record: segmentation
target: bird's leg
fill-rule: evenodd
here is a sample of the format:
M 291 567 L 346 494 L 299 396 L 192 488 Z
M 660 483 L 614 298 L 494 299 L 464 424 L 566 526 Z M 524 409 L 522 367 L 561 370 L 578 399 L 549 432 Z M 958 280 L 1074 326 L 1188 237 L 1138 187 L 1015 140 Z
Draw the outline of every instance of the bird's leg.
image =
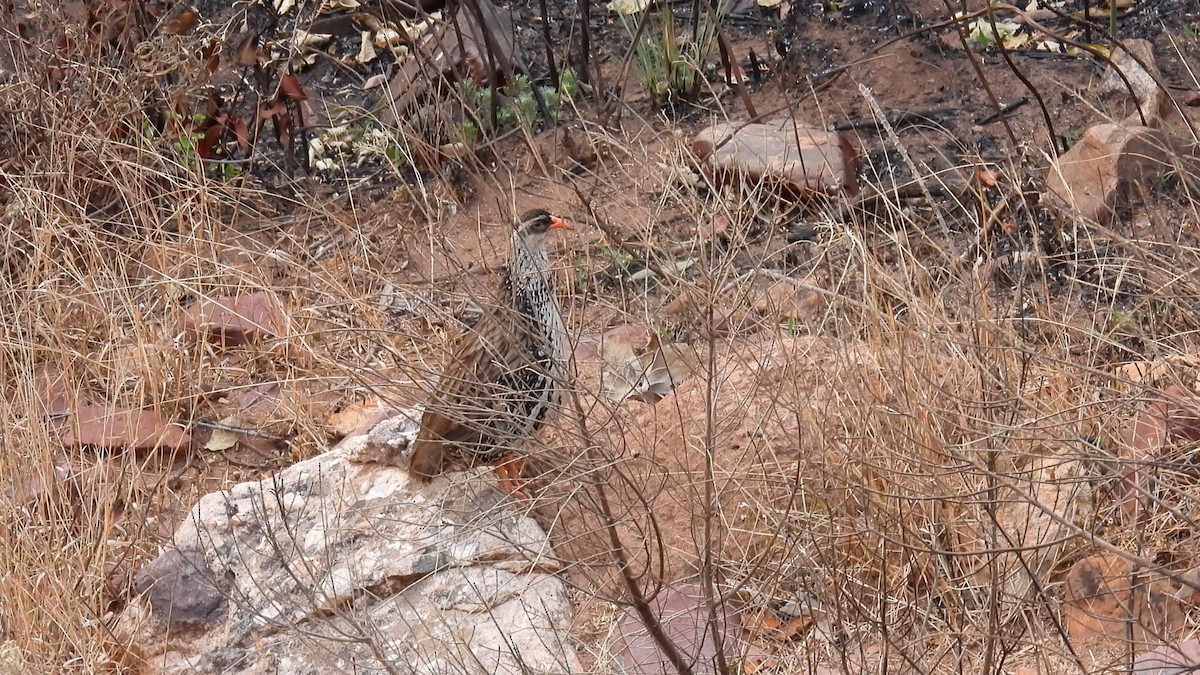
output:
M 527 489 L 530 483 L 525 474 L 527 466 L 525 460 L 515 455 L 510 454 L 503 457 L 495 463 L 495 470 L 500 480 L 502 489 L 508 494 L 519 500 L 527 500 L 531 497 Z

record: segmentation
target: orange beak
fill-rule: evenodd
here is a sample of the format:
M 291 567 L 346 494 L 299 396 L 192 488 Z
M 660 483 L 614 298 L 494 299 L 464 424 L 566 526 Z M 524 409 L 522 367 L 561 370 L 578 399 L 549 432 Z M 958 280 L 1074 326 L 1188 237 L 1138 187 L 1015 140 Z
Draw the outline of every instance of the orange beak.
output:
M 562 219 L 556 216 L 551 216 L 551 224 L 547 230 L 565 229 L 569 229 L 569 225 Z

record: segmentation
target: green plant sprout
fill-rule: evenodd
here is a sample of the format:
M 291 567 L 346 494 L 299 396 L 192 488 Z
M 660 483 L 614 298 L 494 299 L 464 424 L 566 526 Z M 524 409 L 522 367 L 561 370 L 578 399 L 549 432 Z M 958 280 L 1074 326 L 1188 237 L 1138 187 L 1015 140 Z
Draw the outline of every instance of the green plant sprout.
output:
M 658 30 L 639 40 L 634 46 L 634 55 L 648 93 L 656 106 L 679 98 L 693 103 L 699 95 L 703 74 L 703 67 L 716 44 L 718 31 L 715 24 L 707 18 L 696 23 L 696 34 L 690 39 L 682 38 L 676 34 L 675 19 L 671 3 L 661 3 L 658 18 Z M 622 23 L 631 37 L 636 35 L 639 13 L 620 15 Z M 728 13 L 727 3 L 721 2 L 715 11 L 717 22 Z M 652 21 L 647 15 L 645 21 Z

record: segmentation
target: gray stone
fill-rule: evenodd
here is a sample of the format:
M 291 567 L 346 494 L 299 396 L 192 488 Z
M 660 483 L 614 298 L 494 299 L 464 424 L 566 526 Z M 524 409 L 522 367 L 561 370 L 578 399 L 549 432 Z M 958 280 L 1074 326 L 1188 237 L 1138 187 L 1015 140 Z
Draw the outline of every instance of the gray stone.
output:
M 171 627 L 173 632 L 190 628 L 198 628 L 209 624 L 216 620 L 227 605 L 222 581 L 208 577 L 203 556 L 197 551 L 183 551 L 172 549 L 165 552 L 157 559 L 138 573 L 135 583 L 135 592 L 144 595 L 153 616 Z

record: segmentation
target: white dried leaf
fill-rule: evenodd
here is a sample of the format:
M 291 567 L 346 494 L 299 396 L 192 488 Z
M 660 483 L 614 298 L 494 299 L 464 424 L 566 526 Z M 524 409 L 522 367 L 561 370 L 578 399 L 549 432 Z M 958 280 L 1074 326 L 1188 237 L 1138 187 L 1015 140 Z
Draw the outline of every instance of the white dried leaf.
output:
M 612 400 L 620 401 L 630 397 L 638 392 L 643 380 L 645 368 L 630 342 L 617 336 L 604 339 L 601 348 L 601 355 L 604 365 L 601 375 L 601 393 Z
M 400 43 L 400 35 L 397 31 L 390 27 L 385 27 L 375 34 L 374 41 L 374 45 L 378 48 L 387 48 Z
M 698 358 L 694 349 L 687 345 L 670 343 L 664 345 L 659 343 L 657 336 L 651 336 L 649 345 L 644 345 L 645 352 L 635 348 L 624 334 L 604 336 L 600 354 L 604 364 L 601 374 L 601 394 L 612 400 L 619 401 L 631 398 L 654 404 L 673 390 L 681 381 L 695 372 Z
M 649 0 L 613 0 L 608 5 L 609 9 L 619 14 L 626 15 L 636 14 L 644 11 L 649 5 Z
M 239 436 L 236 432 L 223 428 L 215 428 L 203 449 L 211 451 L 223 451 L 232 448 L 237 444 Z M 220 422 L 221 426 L 236 427 L 241 427 L 241 421 L 235 417 L 227 417 Z
M 333 34 L 310 33 L 304 30 L 296 29 L 293 34 L 293 44 L 300 49 L 304 49 L 318 46 L 332 40 Z
M 361 64 L 366 64 L 372 62 L 378 57 L 378 53 L 375 48 L 372 42 L 372 34 L 368 31 L 361 32 L 361 42 L 360 49 L 356 57 L 357 62 Z
M 384 74 L 380 73 L 372 76 L 365 81 L 363 85 L 363 90 L 370 90 L 382 86 L 387 83 L 388 77 Z
M 289 12 L 295 5 L 295 0 L 274 0 L 273 6 L 277 15 L 281 16 Z

